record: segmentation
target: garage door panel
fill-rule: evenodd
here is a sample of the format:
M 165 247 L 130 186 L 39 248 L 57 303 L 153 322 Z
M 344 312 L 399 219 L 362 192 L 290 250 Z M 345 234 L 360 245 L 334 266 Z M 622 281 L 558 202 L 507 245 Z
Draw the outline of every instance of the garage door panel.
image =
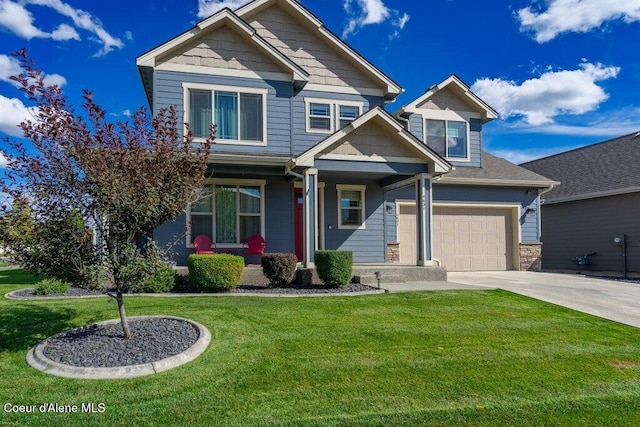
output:
M 434 257 L 440 260 L 442 264 L 451 271 L 492 270 L 506 270 L 512 267 L 513 232 L 510 209 L 493 208 L 435 207 L 433 213 L 433 227 Z

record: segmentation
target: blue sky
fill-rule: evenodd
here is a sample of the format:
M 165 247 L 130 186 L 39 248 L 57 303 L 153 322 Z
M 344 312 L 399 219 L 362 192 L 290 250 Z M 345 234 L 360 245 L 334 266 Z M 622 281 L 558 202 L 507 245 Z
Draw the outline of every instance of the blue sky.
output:
M 392 112 L 416 98 L 432 85 L 455 73 L 502 116 L 484 127 L 484 149 L 517 163 L 640 130 L 640 0 L 491 0 L 484 2 L 468 0 L 301 0 L 303 4 L 324 22 L 326 26 L 405 88 L 406 92 L 387 109 Z M 18 135 L 16 125 L 29 114 L 27 102 L 8 79 L 17 65 L 9 54 L 25 46 L 52 83 L 62 84 L 71 101 L 79 107 L 82 88 L 95 92 L 95 99 L 113 115 L 114 120 L 124 120 L 128 114 L 147 103 L 135 63 L 137 56 L 188 29 L 201 19 L 225 6 L 235 8 L 247 2 L 242 0 L 87 1 L 79 0 L 0 0 L 0 133 Z

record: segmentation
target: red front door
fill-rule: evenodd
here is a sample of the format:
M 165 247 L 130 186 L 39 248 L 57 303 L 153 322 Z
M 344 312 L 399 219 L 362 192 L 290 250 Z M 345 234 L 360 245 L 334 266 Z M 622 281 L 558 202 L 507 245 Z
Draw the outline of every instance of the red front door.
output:
M 294 225 L 295 247 L 295 253 L 300 263 L 303 259 L 303 199 L 302 188 L 295 188 L 294 195 Z

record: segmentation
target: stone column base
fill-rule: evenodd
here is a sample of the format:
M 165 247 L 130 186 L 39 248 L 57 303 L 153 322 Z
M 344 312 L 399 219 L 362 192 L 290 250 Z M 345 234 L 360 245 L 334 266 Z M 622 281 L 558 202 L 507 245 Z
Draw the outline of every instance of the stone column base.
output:
M 393 242 L 395 243 L 388 243 L 387 246 L 387 262 L 390 263 L 399 263 L 400 261 L 399 243 Z
M 541 258 L 542 243 L 521 243 L 519 248 L 520 262 L 520 271 L 541 271 L 542 267 Z

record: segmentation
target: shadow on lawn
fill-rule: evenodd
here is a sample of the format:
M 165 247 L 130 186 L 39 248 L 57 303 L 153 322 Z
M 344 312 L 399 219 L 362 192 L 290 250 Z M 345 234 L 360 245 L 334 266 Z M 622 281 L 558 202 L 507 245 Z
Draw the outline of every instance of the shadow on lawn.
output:
M 0 270 L 0 285 L 32 285 L 36 283 L 41 279 L 26 271 L 22 269 L 12 269 L 8 270 Z
M 9 351 L 27 350 L 34 345 L 50 336 L 68 329 L 74 326 L 71 321 L 76 315 L 76 310 L 65 308 L 59 308 L 53 309 L 42 305 L 32 306 L 14 303 L 0 310 L 0 352 L 8 350 Z

